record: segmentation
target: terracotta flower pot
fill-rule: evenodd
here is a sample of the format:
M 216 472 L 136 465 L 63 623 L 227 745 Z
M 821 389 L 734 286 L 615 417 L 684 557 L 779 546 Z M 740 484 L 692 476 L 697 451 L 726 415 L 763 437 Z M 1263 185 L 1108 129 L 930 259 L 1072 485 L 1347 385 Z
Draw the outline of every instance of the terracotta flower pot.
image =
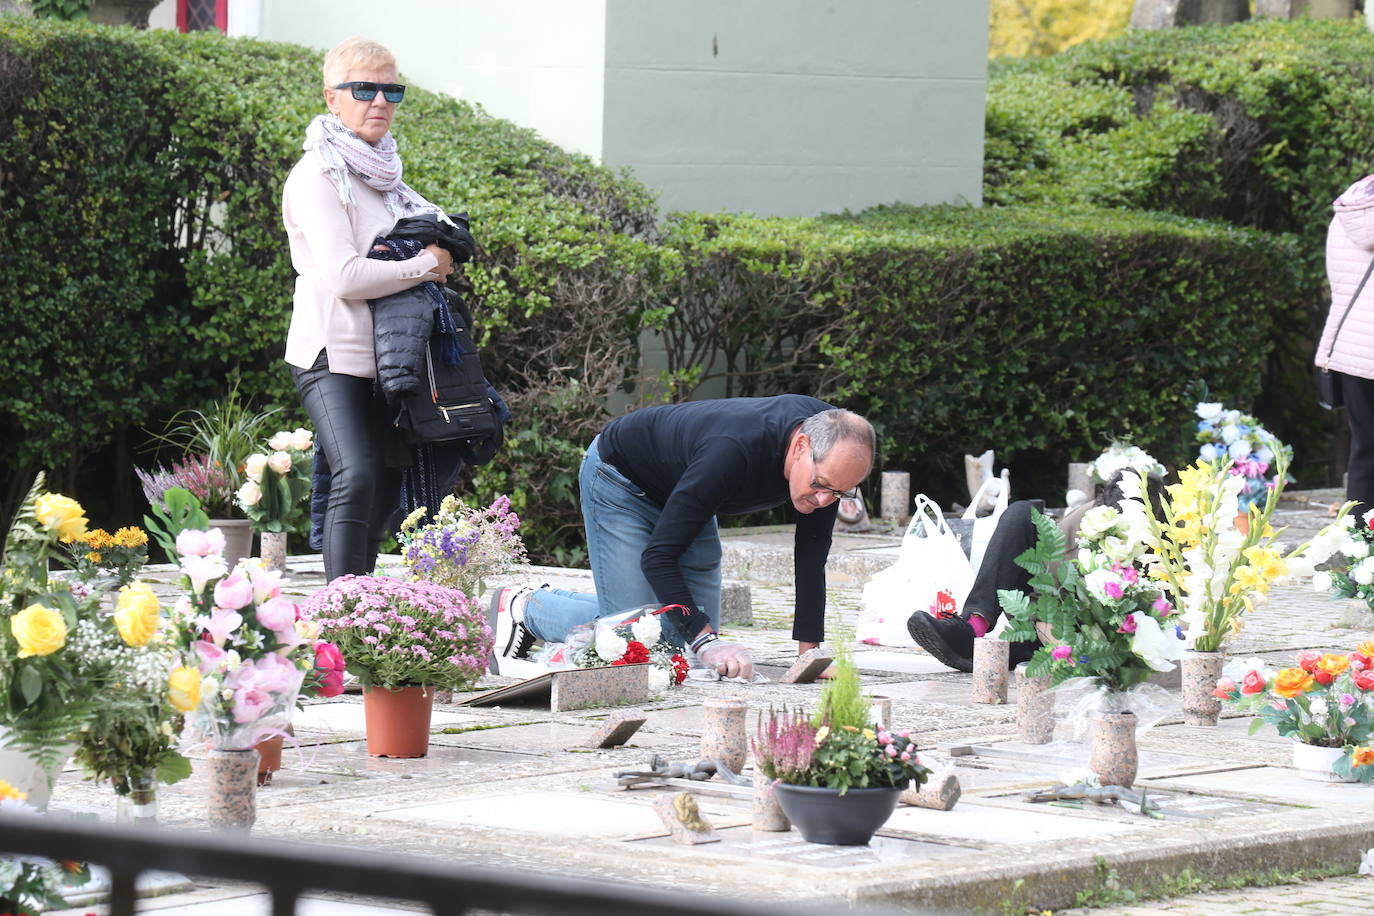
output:
M 435 689 L 428 687 L 409 687 L 394 689 L 371 687 L 363 690 L 368 752 L 371 756 L 405 758 L 417 758 L 427 756 L 431 715 Z
M 274 773 L 281 769 L 281 764 L 284 740 L 280 735 L 259 742 L 253 746 L 259 753 L 259 761 L 257 769 L 257 786 L 270 785 Z
M 1222 701 L 1213 695 L 1225 661 L 1224 652 L 1204 652 L 1189 650 L 1184 653 L 1181 664 L 1181 675 L 1184 716 L 1184 723 L 1189 726 L 1202 727 L 1217 727 Z
M 882 788 L 850 789 L 842 796 L 836 789 L 794 785 L 778 782 L 773 787 L 774 793 L 786 816 L 808 842 L 827 845 L 866 845 L 895 809 L 903 788 Z
M 1094 718 L 1094 732 L 1090 760 L 1090 768 L 1103 786 L 1114 785 L 1129 787 L 1133 784 L 1138 768 L 1138 756 L 1136 742 L 1137 718 L 1132 712 L 1098 713 Z

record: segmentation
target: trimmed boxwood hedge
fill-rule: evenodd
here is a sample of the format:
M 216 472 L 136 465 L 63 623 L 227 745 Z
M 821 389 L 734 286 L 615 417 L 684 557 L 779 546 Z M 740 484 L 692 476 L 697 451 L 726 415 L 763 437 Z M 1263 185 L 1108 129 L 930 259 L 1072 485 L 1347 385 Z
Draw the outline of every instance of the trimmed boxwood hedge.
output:
M 867 414 L 880 429 L 885 465 L 913 471 L 913 486 L 946 499 L 964 499 L 962 455 L 991 447 L 1012 467 L 1019 494 L 1062 498 L 1066 462 L 1093 455 L 1114 436 L 1126 436 L 1168 462 L 1190 457 L 1191 386 L 1200 377 L 1231 402 L 1249 404 L 1259 393 L 1273 329 L 1305 308 L 1295 238 L 1162 214 L 1078 207 L 888 207 L 816 220 L 689 215 L 677 217 L 669 238 L 681 251 L 685 268 L 671 296 L 677 304 L 664 323 L 708 327 L 721 301 L 746 304 L 724 318 L 715 340 L 726 350 L 740 339 L 750 343 L 736 355 L 737 394 L 765 393 L 778 386 L 828 397 Z

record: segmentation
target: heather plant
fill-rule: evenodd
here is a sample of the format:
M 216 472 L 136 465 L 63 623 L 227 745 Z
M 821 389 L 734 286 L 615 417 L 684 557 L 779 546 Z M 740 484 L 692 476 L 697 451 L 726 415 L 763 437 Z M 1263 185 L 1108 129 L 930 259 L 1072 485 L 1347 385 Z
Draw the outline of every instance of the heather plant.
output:
M 314 594 L 301 608 L 302 617 L 319 623 L 322 637 L 331 640 L 341 650 L 347 669 L 367 687 L 398 688 L 416 686 L 459 689 L 472 685 L 485 670 L 494 639 L 481 608 L 460 590 L 426 581 L 406 581 L 388 576 L 342 576 Z
M 758 765 L 769 779 L 777 779 L 789 784 L 805 784 L 816 748 L 816 729 L 802 710 L 790 711 L 785 708 L 780 713 L 771 707 L 766 725 L 760 720 L 758 732 L 752 744 L 753 754 Z
M 174 462 L 169 470 L 160 465 L 154 471 L 135 470 L 149 504 L 155 508 L 165 504 L 167 492 L 178 487 L 188 492 L 211 514 L 223 518 L 234 500 L 235 492 L 230 475 L 223 467 L 204 454 L 192 454 L 180 461 Z

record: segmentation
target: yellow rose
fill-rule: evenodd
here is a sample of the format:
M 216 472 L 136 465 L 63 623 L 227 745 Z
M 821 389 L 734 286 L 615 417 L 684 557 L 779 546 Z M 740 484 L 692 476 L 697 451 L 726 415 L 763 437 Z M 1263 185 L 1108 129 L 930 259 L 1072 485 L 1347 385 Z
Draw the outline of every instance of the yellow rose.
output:
M 116 604 L 114 622 L 121 636 L 127 644 L 133 647 L 146 646 L 156 634 L 160 621 L 160 610 L 158 600 L 150 586 L 142 582 L 136 582 L 121 588 Z
M 183 666 L 175 669 L 170 673 L 168 681 L 169 698 L 173 706 L 181 712 L 190 712 L 200 704 L 202 678 L 197 668 Z
M 71 498 L 58 494 L 48 493 L 36 498 L 35 513 L 39 522 L 46 528 L 57 532 L 60 537 L 78 537 L 86 533 L 88 521 L 80 504 Z
M 59 613 L 40 604 L 32 604 L 11 618 L 11 631 L 20 646 L 19 658 L 50 655 L 61 649 L 66 643 L 67 629 L 65 621 Z

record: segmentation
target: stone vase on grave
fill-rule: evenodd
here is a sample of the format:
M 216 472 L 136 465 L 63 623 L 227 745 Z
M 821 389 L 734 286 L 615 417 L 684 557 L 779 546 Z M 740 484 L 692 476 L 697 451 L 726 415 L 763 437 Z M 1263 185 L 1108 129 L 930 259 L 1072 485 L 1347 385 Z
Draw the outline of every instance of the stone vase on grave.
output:
M 757 765 L 753 773 L 752 825 L 755 830 L 769 832 L 784 832 L 790 830 L 790 823 L 779 802 L 775 790 L 777 780 L 769 778 Z
M 971 702 L 982 704 L 1006 704 L 1008 695 L 1008 671 L 1010 643 L 992 635 L 974 639 L 973 652 L 972 689 Z
M 435 692 L 434 688 L 416 686 L 391 689 L 380 687 L 367 687 L 363 692 L 367 746 L 370 757 L 415 758 L 427 756 L 430 722 Z
M 287 532 L 265 532 L 260 532 L 260 549 L 259 553 L 264 565 L 267 569 L 285 573 L 286 569 L 287 547 Z
M 1028 676 L 1028 664 L 1022 663 L 1016 667 L 1017 701 L 1017 721 L 1018 739 L 1023 743 L 1036 745 L 1049 743 L 1053 738 L 1055 723 L 1054 713 L 1056 697 L 1051 691 L 1052 675 Z
M 240 749 L 217 749 L 210 751 L 208 762 L 209 792 L 207 817 L 210 827 L 216 830 L 246 832 L 251 830 L 256 818 L 256 800 L 258 752 L 252 748 Z
M 1222 651 L 1208 652 L 1189 650 L 1184 653 L 1181 664 L 1182 692 L 1185 725 L 1197 727 L 1214 727 L 1218 724 L 1222 701 L 1213 695 L 1225 661 L 1225 655 Z
M 1138 768 L 1138 754 L 1136 740 L 1137 717 L 1132 712 L 1100 712 L 1095 715 L 1093 721 L 1093 734 L 1090 759 L 1090 767 L 1102 786 L 1112 785 L 1129 787 L 1133 784 Z
M 718 760 L 736 774 L 741 772 L 747 759 L 748 745 L 746 724 L 748 705 L 745 700 L 733 698 L 710 698 L 704 704 L 704 717 L 700 749 L 702 760 Z

